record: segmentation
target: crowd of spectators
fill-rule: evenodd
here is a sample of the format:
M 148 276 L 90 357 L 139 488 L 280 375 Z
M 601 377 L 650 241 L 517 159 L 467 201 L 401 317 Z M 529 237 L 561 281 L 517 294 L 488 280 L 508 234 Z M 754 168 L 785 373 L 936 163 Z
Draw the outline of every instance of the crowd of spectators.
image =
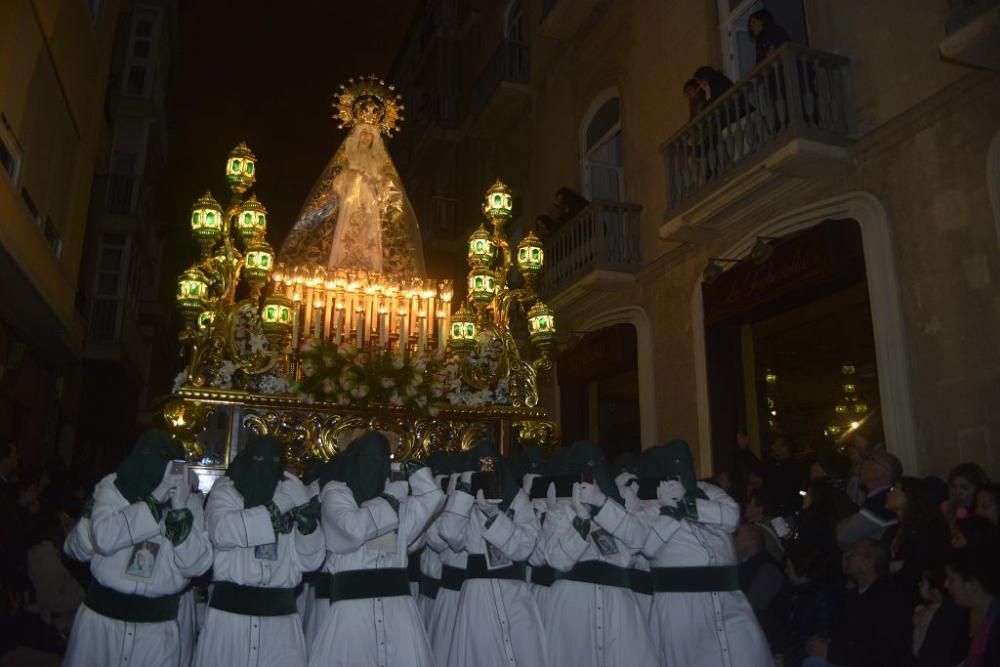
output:
M 741 503 L 744 518 L 733 543 L 740 563 L 740 581 L 780 665 L 791 667 L 854 666 L 982 667 L 1000 664 L 1000 539 L 997 517 L 997 488 L 978 464 L 970 462 L 953 467 L 947 478 L 907 476 L 899 460 L 881 445 L 872 446 L 859 436 L 841 453 L 834 448 L 804 453 L 787 437 L 775 436 L 763 461 L 752 452 L 747 436 L 739 434 L 734 465 L 718 473 L 715 480 Z

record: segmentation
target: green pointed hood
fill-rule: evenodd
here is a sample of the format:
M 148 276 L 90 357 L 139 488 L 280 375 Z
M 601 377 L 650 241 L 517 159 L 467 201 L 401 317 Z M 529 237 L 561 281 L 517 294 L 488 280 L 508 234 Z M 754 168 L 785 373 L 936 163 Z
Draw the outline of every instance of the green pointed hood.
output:
M 276 487 L 282 476 L 283 468 L 282 461 L 284 448 L 277 437 L 270 435 L 263 436 L 253 433 L 248 437 L 246 446 L 230 464 L 226 474 L 232 479 L 237 490 L 244 497 L 244 507 L 247 509 L 265 504 L 272 499 Z
M 682 440 L 674 440 L 666 444 L 653 447 L 643 451 L 641 459 L 641 470 L 643 478 L 669 479 L 676 479 L 680 481 L 689 495 L 704 498 L 704 494 L 697 485 L 697 478 L 695 474 L 694 463 L 687 443 Z
M 570 450 L 570 457 L 573 475 L 582 475 L 588 468 L 592 468 L 594 481 L 604 494 L 620 503 L 624 503 L 615 484 L 602 450 L 598 445 L 590 441 L 577 441 Z
M 380 495 L 383 491 L 391 470 L 391 445 L 385 436 L 376 431 L 368 431 L 352 442 L 347 449 L 346 482 L 354 494 L 356 501 L 359 505 Z
M 148 498 L 163 479 L 169 461 L 176 458 L 184 459 L 183 447 L 166 432 L 158 429 L 149 429 L 139 437 L 128 456 L 121 462 L 117 470 L 115 485 L 130 504 Z

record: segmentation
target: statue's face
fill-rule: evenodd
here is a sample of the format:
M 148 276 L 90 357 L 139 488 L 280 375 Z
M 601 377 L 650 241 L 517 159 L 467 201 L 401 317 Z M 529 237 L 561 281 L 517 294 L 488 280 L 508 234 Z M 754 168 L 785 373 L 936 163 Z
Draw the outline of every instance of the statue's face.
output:
M 370 148 L 373 144 L 374 138 L 374 134 L 371 129 L 367 127 L 363 127 L 360 131 L 360 142 L 362 147 L 366 148 Z

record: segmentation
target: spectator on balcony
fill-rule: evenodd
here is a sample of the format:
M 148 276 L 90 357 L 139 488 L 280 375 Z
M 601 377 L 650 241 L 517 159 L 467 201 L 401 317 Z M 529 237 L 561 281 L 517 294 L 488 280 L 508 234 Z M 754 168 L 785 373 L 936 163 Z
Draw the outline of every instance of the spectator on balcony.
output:
M 707 105 L 706 98 L 698 80 L 690 79 L 684 83 L 683 92 L 688 102 L 689 110 L 689 120 L 693 120 Z
M 733 82 L 721 71 L 709 66 L 701 66 L 694 73 L 693 78 L 698 84 L 702 92 L 706 106 L 712 104 L 723 94 L 733 86 Z
M 954 523 L 975 513 L 975 505 L 978 492 L 987 486 L 989 481 L 982 467 L 972 461 L 956 465 L 948 474 L 949 497 L 941 506 L 941 510 L 950 523 Z
M 771 55 L 780 47 L 790 40 L 786 31 L 776 23 L 771 12 L 765 9 L 761 9 L 751 14 L 748 23 L 748 30 L 755 40 L 756 54 L 756 61 L 758 65 Z

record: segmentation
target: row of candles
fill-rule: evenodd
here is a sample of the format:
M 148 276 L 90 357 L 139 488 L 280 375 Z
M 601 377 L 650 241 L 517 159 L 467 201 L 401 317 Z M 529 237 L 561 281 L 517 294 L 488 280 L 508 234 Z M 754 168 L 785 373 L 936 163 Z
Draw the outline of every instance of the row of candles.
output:
M 435 344 L 438 350 L 445 350 L 451 318 L 450 293 L 438 296 L 436 292 L 390 295 L 362 292 L 352 292 L 341 289 L 328 290 L 320 286 L 298 286 L 285 284 L 274 288 L 293 301 L 292 341 L 293 347 L 306 337 L 333 342 L 337 345 L 351 341 L 360 348 L 377 346 L 385 349 L 414 350 L 420 354 Z

